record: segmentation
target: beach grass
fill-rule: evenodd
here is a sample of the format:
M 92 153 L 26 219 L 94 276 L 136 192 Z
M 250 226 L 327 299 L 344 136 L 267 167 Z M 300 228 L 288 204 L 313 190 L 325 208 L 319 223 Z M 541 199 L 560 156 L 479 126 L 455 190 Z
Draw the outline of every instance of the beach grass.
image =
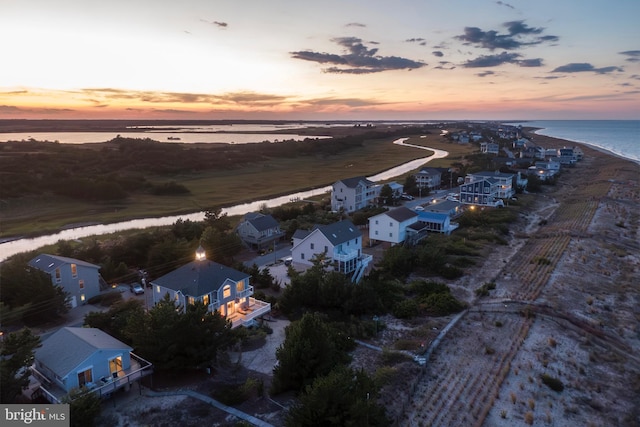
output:
M 212 170 L 190 174 L 151 176 L 146 177 L 149 181 L 158 183 L 173 180 L 187 187 L 191 192 L 185 195 L 165 196 L 156 196 L 149 194 L 139 194 L 124 201 L 92 203 L 54 196 L 32 197 L 5 201 L 1 215 L 2 225 L 0 237 L 23 235 L 35 235 L 79 224 L 96 223 L 109 223 L 131 219 L 183 214 L 242 203 L 328 185 L 340 179 L 362 175 L 369 176 L 412 160 L 428 156 L 425 150 L 393 144 L 394 138 L 379 140 L 365 141 L 361 147 L 343 152 L 338 155 L 320 156 L 303 156 L 295 158 L 275 158 L 230 170 Z M 474 147 L 465 147 L 447 142 L 443 137 L 428 134 L 427 138 L 410 138 L 421 141 L 421 145 L 433 144 L 433 148 L 451 151 L 454 158 L 473 151 Z M 448 164 L 447 159 L 438 159 L 438 164 L 444 167 Z

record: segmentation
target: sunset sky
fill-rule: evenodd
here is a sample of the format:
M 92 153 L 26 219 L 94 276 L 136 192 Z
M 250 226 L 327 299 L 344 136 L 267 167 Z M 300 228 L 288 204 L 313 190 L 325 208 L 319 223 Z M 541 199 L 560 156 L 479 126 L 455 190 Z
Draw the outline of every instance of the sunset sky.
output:
M 0 0 L 0 118 L 263 119 L 326 120 L 533 119 L 640 119 L 640 0 L 321 0 L 21 0 Z

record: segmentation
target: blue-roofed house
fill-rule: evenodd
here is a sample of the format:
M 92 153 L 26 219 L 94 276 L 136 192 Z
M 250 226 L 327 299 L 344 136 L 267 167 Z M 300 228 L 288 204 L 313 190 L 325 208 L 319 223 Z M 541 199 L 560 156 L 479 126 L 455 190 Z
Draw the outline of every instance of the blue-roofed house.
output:
M 451 216 L 447 213 L 439 212 L 419 211 L 417 220 L 424 225 L 427 231 L 445 234 L 450 234 L 454 230 L 458 228 L 458 224 L 450 222 Z
M 305 265 L 313 265 L 314 259 L 321 255 L 334 266 L 335 270 L 347 274 L 353 273 L 357 270 L 366 268 L 373 257 L 362 252 L 362 232 L 349 220 L 344 220 L 332 224 L 319 226 L 308 232 L 302 232 L 294 234 L 293 245 L 291 252 L 293 262 Z
M 42 342 L 42 346 L 35 350 L 35 362 L 32 368 L 32 373 L 37 386 L 31 394 L 30 398 L 42 397 L 52 403 L 60 403 L 62 398 L 74 389 L 84 388 L 101 396 L 105 396 L 120 388 L 129 387 L 141 378 L 152 373 L 152 364 L 134 354 L 131 347 L 97 328 L 63 327 Z
M 257 212 L 253 212 L 245 215 L 243 219 L 237 227 L 236 232 L 245 244 L 252 248 L 259 249 L 265 248 L 283 238 L 285 234 L 280 228 L 279 224 L 273 216 L 264 214 Z
M 254 289 L 250 284 L 250 275 L 207 259 L 203 247 L 198 247 L 195 260 L 163 276 L 151 281 L 154 306 L 168 295 L 180 307 L 185 311 L 188 304 L 199 302 L 207 306 L 210 312 L 218 310 L 220 314 L 232 322 L 233 328 L 243 325 L 251 325 L 256 319 L 270 312 L 271 308 L 270 304 L 253 298 Z
M 103 290 L 107 289 L 108 285 L 104 280 L 99 273 L 100 266 L 76 259 L 46 254 L 40 254 L 29 261 L 28 265 L 38 269 L 50 275 L 53 285 L 62 287 L 69 295 L 70 302 L 72 309 L 79 304 L 85 304 L 87 300 L 97 295 Z

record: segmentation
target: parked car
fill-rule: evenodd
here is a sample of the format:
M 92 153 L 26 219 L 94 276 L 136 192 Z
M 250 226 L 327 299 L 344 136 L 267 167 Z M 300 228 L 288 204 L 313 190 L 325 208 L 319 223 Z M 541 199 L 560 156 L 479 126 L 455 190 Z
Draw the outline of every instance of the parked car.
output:
M 131 292 L 135 294 L 135 295 L 139 295 L 144 294 L 144 289 L 140 284 L 136 283 L 131 285 Z
M 407 200 L 409 201 L 414 200 L 414 197 L 405 193 L 404 192 L 401 196 L 401 197 L 403 200 Z

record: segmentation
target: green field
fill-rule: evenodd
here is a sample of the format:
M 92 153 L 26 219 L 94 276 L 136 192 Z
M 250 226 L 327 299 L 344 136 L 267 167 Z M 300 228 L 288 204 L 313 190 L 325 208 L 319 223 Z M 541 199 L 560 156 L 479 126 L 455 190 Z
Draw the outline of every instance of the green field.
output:
M 2 201 L 0 237 L 41 234 L 72 225 L 88 223 L 107 223 L 136 218 L 153 217 L 186 213 L 236 204 L 330 184 L 340 179 L 362 175 L 371 175 L 414 159 L 428 156 L 427 151 L 392 144 L 393 138 L 367 141 L 361 147 L 344 151 L 338 155 L 320 155 L 281 159 L 274 158 L 231 170 L 208 170 L 192 174 L 145 176 L 149 181 L 165 182 L 169 179 L 184 185 L 190 190 L 190 194 L 178 196 L 157 196 L 144 193 L 119 202 L 85 202 L 57 196 L 27 197 Z M 474 147 L 466 147 L 449 143 L 442 137 L 429 134 L 428 138 L 412 138 L 410 142 L 450 151 L 454 160 L 472 151 Z M 440 159 L 429 166 L 446 167 L 451 162 L 447 159 Z

